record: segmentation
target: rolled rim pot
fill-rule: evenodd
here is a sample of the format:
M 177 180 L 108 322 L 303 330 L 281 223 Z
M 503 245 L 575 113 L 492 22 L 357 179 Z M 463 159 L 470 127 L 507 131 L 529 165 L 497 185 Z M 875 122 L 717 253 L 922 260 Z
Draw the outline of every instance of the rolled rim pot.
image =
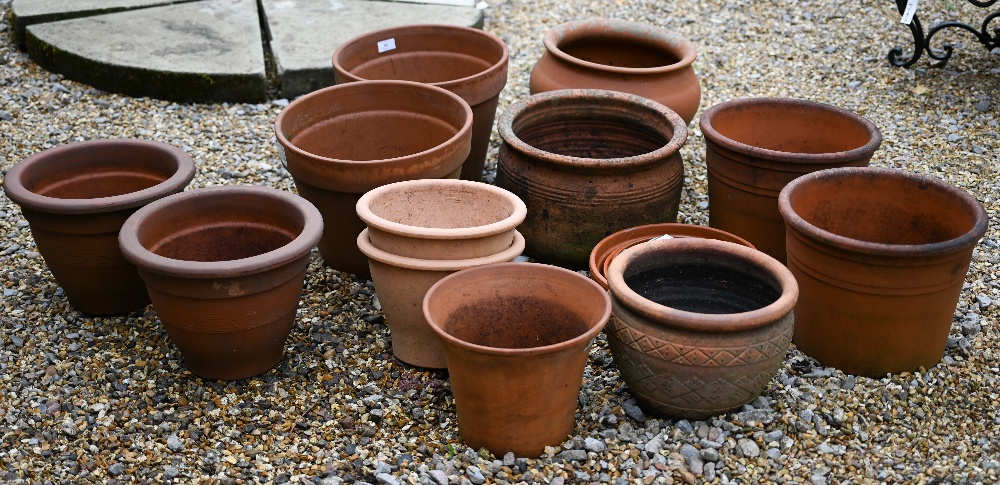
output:
M 327 229 L 319 243 L 319 250 L 325 262 L 335 269 L 368 278 L 367 261 L 355 244 L 356 235 L 366 227 L 354 211 L 360 195 L 381 185 L 406 180 L 433 178 L 457 178 L 470 147 L 472 112 L 467 103 L 458 96 L 438 87 L 407 81 L 365 81 L 334 86 L 309 93 L 292 102 L 276 117 L 275 128 L 282 160 L 294 180 L 298 193 L 315 205 L 323 215 Z
M 781 192 L 780 207 L 787 226 L 788 266 L 801 286 L 794 340 L 799 349 L 823 363 L 848 373 L 872 377 L 933 367 L 942 357 L 975 245 L 988 229 L 988 215 L 980 203 L 971 195 L 938 179 L 899 170 L 880 168 L 841 168 L 814 173 L 795 180 Z
M 630 94 L 598 90 L 564 90 L 537 94 L 514 104 L 501 115 L 498 125 L 502 142 L 498 158 L 496 185 L 512 192 L 524 201 L 528 209 L 526 219 L 519 228 L 527 242 L 526 252 L 537 260 L 575 269 L 585 269 L 591 249 L 605 236 L 630 227 L 676 220 L 683 180 L 683 164 L 679 150 L 687 138 L 687 128 L 678 115 L 662 104 Z
M 134 266 L 123 257 L 118 247 L 118 235 L 124 221 L 139 208 L 155 200 L 183 190 L 195 174 L 195 162 L 183 150 L 160 142 L 128 139 L 108 139 L 73 143 L 54 147 L 27 157 L 9 170 L 3 182 L 5 194 L 19 206 L 30 227 L 39 252 L 73 307 L 86 314 L 105 315 L 127 313 L 149 304 L 147 292 Z
M 207 379 L 234 380 L 256 376 L 274 367 L 282 358 L 285 340 L 293 325 L 310 253 L 324 230 L 320 212 L 306 200 L 288 192 L 257 186 L 227 186 L 200 189 L 177 194 L 144 207 L 127 220 L 120 235 L 120 244 L 125 257 L 135 263 L 148 289 L 154 307 L 170 338 L 182 353 L 187 368 L 193 373 Z
M 883 139 L 877 127 L 868 120 L 854 113 L 837 107 L 803 100 L 779 98 L 751 98 L 726 101 L 706 110 L 699 122 L 706 141 L 710 226 L 738 235 L 781 262 L 785 261 L 784 223 L 778 209 L 778 194 L 785 185 L 800 176 L 824 169 L 852 166 L 866 166 Z
M 391 27 L 362 34 L 342 44 L 335 50 L 332 60 L 336 82 L 341 83 L 368 80 L 395 79 L 426 83 L 443 88 L 460 96 L 471 106 L 473 117 L 471 150 L 463 166 L 460 179 L 478 181 L 482 178 L 490 136 L 497 109 L 499 96 L 507 82 L 508 48 L 500 38 L 483 30 L 460 26 L 429 24 Z
M 607 275 L 614 312 L 606 331 L 612 355 L 623 379 L 641 406 L 655 414 L 674 418 L 703 419 L 734 410 L 753 400 L 765 389 L 784 357 L 793 333 L 793 310 L 798 294 L 798 286 L 788 269 L 762 252 L 730 242 L 696 238 L 677 238 L 645 242 L 624 250 L 610 265 Z
M 573 431 L 575 414 L 590 344 L 606 323 L 610 312 L 609 296 L 597 284 L 574 272 L 552 266 L 530 263 L 504 263 L 463 270 L 442 279 L 429 290 L 423 301 L 423 311 L 431 327 L 442 339 L 457 410 L 459 433 L 468 445 L 475 449 L 485 447 L 498 457 L 512 451 L 516 456 L 537 457 L 549 446 L 564 442 Z

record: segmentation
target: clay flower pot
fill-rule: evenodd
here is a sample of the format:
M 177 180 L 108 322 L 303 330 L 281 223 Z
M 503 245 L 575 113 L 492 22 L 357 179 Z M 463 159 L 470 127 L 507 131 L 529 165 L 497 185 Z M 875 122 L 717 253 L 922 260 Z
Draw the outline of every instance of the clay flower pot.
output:
M 694 44 L 677 34 L 652 25 L 612 19 L 589 19 L 570 22 L 557 26 L 543 37 L 546 51 L 533 68 L 530 79 L 531 94 L 564 89 L 601 89 L 631 93 L 654 100 L 668 107 L 680 115 L 685 125 L 693 119 L 701 101 L 701 88 L 692 66 L 697 54 Z
M 526 202 L 529 214 L 519 229 L 526 238 L 527 252 L 538 260 L 576 269 L 585 269 L 591 249 L 607 235 L 629 227 L 676 220 L 683 180 L 683 165 L 679 150 L 688 137 L 685 124 L 676 113 L 656 102 L 630 94 L 595 90 L 565 90 L 537 94 L 514 104 L 501 115 L 498 125 L 503 142 L 499 152 L 496 185 L 512 192 Z
M 171 196 L 144 207 L 127 220 L 121 231 L 120 244 L 125 257 L 136 264 L 149 292 L 153 305 L 171 340 L 180 349 L 188 370 L 204 378 L 230 380 L 249 378 L 266 372 L 281 360 L 286 338 L 292 328 L 311 251 L 323 232 L 323 223 L 320 213 L 307 201 L 293 194 L 269 188 L 249 186 L 230 186 L 194 190 Z
M 869 168 L 846 168 L 822 171 L 799 178 L 781 191 L 780 206 L 787 228 L 788 266 L 801 286 L 801 297 L 797 306 L 794 340 L 799 349 L 823 363 L 853 374 L 874 377 L 932 367 L 941 359 L 974 247 L 987 229 L 989 219 L 981 204 L 970 195 L 935 178 L 897 170 Z
M 456 95 L 438 87 L 407 81 L 366 81 L 335 86 L 312 92 L 292 102 L 277 117 L 275 127 L 283 162 L 292 176 L 299 194 L 314 204 L 323 215 L 327 229 L 319 243 L 319 250 L 325 262 L 335 269 L 369 278 L 367 260 L 356 247 L 355 238 L 365 226 L 354 210 L 361 194 L 382 185 L 405 180 L 432 178 L 457 178 L 470 149 L 472 112 L 468 104 Z
M 753 98 L 729 101 L 709 108 L 700 118 L 700 127 L 706 139 L 710 226 L 738 235 L 781 262 L 785 261 L 784 223 L 778 210 L 778 194 L 787 183 L 804 174 L 835 167 L 866 166 L 883 139 L 873 123 L 851 112 L 836 107 L 802 100 L 774 98 Z
M 473 113 L 471 150 L 462 167 L 461 179 L 478 181 L 482 178 L 490 136 L 497 109 L 499 95 L 507 83 L 508 50 L 506 44 L 493 34 L 478 29 L 449 25 L 406 25 L 369 32 L 356 37 L 340 45 L 333 54 L 333 65 L 336 83 L 342 83 L 366 80 L 380 80 L 397 79 L 426 83 L 440 87 L 458 95 L 470 105 Z
M 612 263 L 607 274 L 613 305 L 613 315 L 606 331 L 613 357 L 623 379 L 641 406 L 656 414 L 674 418 L 703 419 L 737 409 L 760 394 L 774 375 L 786 352 L 793 333 L 793 310 L 799 289 L 790 272 L 776 260 L 754 249 L 732 243 L 706 239 L 684 238 L 652 241 L 626 249 Z
M 590 344 L 607 322 L 610 311 L 609 297 L 597 284 L 574 272 L 546 265 L 527 263 L 507 263 L 465 270 L 442 279 L 429 290 L 423 302 L 423 311 L 432 328 L 442 339 L 456 405 L 460 435 L 471 448 L 485 447 L 498 457 L 510 452 L 522 457 L 538 457 L 546 446 L 562 443 L 573 432 L 575 412 Z
M 74 143 L 52 148 L 28 157 L 12 167 L 4 178 L 4 191 L 9 198 L 20 206 L 40 253 L 73 307 L 84 313 L 98 315 L 126 313 L 149 304 L 149 297 L 135 267 L 123 257 L 118 247 L 119 231 L 127 218 L 139 208 L 155 200 L 183 190 L 194 176 L 195 163 L 182 149 L 158 142 L 124 139 L 110 139 Z

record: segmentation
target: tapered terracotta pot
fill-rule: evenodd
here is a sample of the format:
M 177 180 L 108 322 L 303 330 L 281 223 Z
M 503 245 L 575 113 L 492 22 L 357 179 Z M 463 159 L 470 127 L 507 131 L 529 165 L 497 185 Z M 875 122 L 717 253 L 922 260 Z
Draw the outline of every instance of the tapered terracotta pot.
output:
M 589 19 L 569 22 L 556 27 L 546 34 L 543 41 L 546 51 L 533 68 L 530 79 L 531 94 L 564 89 L 601 89 L 631 93 L 654 100 L 668 107 L 680 115 L 685 125 L 693 119 L 701 101 L 701 88 L 692 66 L 697 54 L 694 44 L 677 34 L 652 25 L 613 19 Z
M 703 419 L 734 410 L 753 400 L 765 389 L 784 357 L 793 333 L 793 309 L 798 293 L 796 282 L 789 271 L 773 258 L 751 248 L 728 242 L 695 238 L 650 241 L 627 249 L 612 261 L 607 274 L 613 305 L 613 315 L 606 332 L 613 357 L 622 377 L 639 404 L 654 414 L 674 418 Z
M 149 292 L 154 307 L 170 338 L 183 355 L 185 364 L 191 372 L 207 379 L 235 380 L 259 375 L 274 367 L 282 358 L 285 340 L 293 325 L 310 253 L 324 231 L 320 212 L 307 201 L 293 194 L 269 188 L 250 186 L 228 186 L 194 190 L 166 198 L 144 207 L 127 220 L 121 231 L 120 244 L 125 257 L 136 264 Z
M 507 81 L 508 51 L 506 44 L 493 34 L 477 29 L 451 25 L 405 25 L 365 33 L 340 45 L 333 54 L 333 65 L 336 82 L 341 83 L 368 80 L 398 79 L 426 83 L 443 88 L 462 97 L 471 107 L 473 114 L 471 150 L 463 166 L 460 177 L 465 180 L 478 181 L 482 178 L 490 136 L 497 109 L 499 95 Z
M 464 270 L 442 279 L 429 290 L 423 302 L 423 310 L 431 327 L 442 339 L 456 405 L 460 435 L 471 448 L 486 448 L 498 457 L 510 452 L 523 457 L 538 457 L 547 446 L 564 442 L 573 431 L 575 412 L 590 344 L 606 323 L 610 312 L 609 297 L 597 284 L 574 272 L 546 265 L 527 263 L 506 263 Z
M 49 149 L 31 156 L 14 165 L 4 177 L 4 191 L 11 200 L 20 205 L 39 251 L 73 307 L 84 313 L 99 315 L 126 313 L 149 304 L 149 297 L 135 267 L 123 257 L 118 247 L 118 235 L 124 221 L 140 207 L 162 197 L 181 191 L 193 179 L 195 168 L 193 160 L 181 149 L 159 142 L 125 139 L 110 139 L 73 143 Z
M 520 197 L 528 207 L 527 217 L 519 229 L 525 235 L 528 254 L 541 261 L 575 269 L 585 269 L 591 249 L 605 236 L 630 227 L 676 220 L 683 180 L 683 164 L 679 150 L 688 137 L 685 124 L 677 114 L 659 103 L 630 94 L 596 90 L 564 90 L 538 94 L 516 103 L 503 113 L 498 123 L 502 143 L 499 154 L 496 184 Z
M 801 297 L 795 311 L 797 316 L 794 340 L 799 349 L 823 363 L 853 374 L 874 377 L 932 367 L 941 359 L 974 247 L 987 229 L 989 219 L 981 204 L 969 194 L 938 179 L 897 170 L 877 168 L 846 168 L 823 171 L 796 179 L 781 192 L 780 207 L 787 226 L 788 266 L 801 286 Z
M 316 206 L 324 216 L 327 229 L 319 243 L 319 250 L 325 262 L 335 269 L 369 278 L 367 260 L 355 244 L 356 236 L 365 226 L 356 213 L 355 207 L 362 194 L 376 187 L 398 181 L 429 178 L 457 178 L 470 149 L 472 114 L 468 104 L 458 96 L 438 87 L 407 81 L 366 81 L 335 86 L 312 92 L 292 102 L 278 116 L 274 125 L 283 161 L 292 176 L 298 192 Z
M 778 194 L 787 183 L 804 174 L 831 168 L 867 166 L 873 154 L 880 145 L 882 137 L 875 125 L 863 117 L 837 107 L 796 99 L 768 98 L 752 98 L 724 102 L 708 109 L 700 118 L 700 127 L 706 139 L 710 226 L 738 235 L 781 262 L 785 261 L 784 223 L 778 209 Z

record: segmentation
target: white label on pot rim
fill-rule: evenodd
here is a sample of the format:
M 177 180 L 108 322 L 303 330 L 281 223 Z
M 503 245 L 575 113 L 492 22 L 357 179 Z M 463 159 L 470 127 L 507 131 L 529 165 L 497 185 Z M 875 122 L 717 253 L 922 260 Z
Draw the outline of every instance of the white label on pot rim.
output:
M 377 43 L 378 52 L 381 53 L 392 50 L 396 49 L 395 38 L 390 38 L 385 40 L 384 40 Z
M 907 0 L 906 6 L 903 13 L 899 23 L 906 24 L 910 24 L 916 12 L 917 6 L 919 0 Z

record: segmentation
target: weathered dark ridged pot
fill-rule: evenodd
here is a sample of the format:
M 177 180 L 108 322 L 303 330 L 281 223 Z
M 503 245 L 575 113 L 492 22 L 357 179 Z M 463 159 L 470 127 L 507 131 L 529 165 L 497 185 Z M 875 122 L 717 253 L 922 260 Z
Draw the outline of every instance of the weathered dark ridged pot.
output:
M 123 139 L 110 139 L 74 143 L 52 148 L 28 157 L 11 168 L 4 178 L 4 191 L 11 200 L 20 205 L 39 251 L 73 307 L 84 313 L 98 315 L 126 313 L 149 304 L 149 297 L 135 267 L 123 257 L 118 246 L 118 235 L 124 221 L 139 208 L 155 200 L 183 190 L 194 176 L 195 163 L 182 149 L 154 141 Z
M 440 87 L 460 96 L 471 106 L 473 117 L 471 150 L 463 166 L 460 179 L 479 181 L 483 175 L 488 145 L 497 109 L 499 95 L 507 81 L 508 51 L 506 44 L 495 35 L 478 29 L 451 25 L 406 25 L 369 32 L 356 37 L 340 45 L 333 54 L 333 65 L 336 82 L 341 83 L 365 80 L 396 79 L 420 82 Z
M 706 139 L 710 226 L 738 235 L 781 262 L 785 261 L 784 223 L 778 210 L 778 194 L 787 183 L 802 175 L 824 169 L 852 166 L 867 166 L 873 154 L 880 145 L 882 138 L 876 126 L 865 118 L 837 107 L 796 99 L 768 98 L 753 98 L 728 101 L 709 108 L 700 118 L 700 127 Z
M 677 114 L 659 103 L 630 94 L 596 90 L 565 90 L 537 94 L 514 104 L 501 115 L 498 125 L 503 142 L 499 152 L 496 185 L 512 192 L 523 200 L 528 208 L 527 217 L 519 229 L 526 238 L 526 252 L 538 260 L 574 269 L 586 269 L 589 255 L 593 247 L 607 235 L 629 227 L 676 220 L 683 179 L 683 164 L 679 150 L 688 137 L 685 124 Z
M 324 216 L 327 229 L 319 243 L 319 250 L 325 262 L 335 269 L 370 279 L 367 259 L 356 246 L 356 237 L 366 226 L 356 214 L 356 204 L 362 194 L 378 186 L 405 180 L 432 178 L 457 178 L 470 149 L 472 112 L 467 103 L 458 96 L 435 86 L 406 81 L 365 81 L 334 86 L 309 93 L 291 103 L 276 117 L 275 130 L 281 148 L 282 159 L 293 178 L 298 192 L 316 206 Z
M 189 371 L 207 379 L 235 380 L 259 375 L 274 367 L 282 358 L 285 340 L 293 325 L 310 253 L 324 231 L 320 212 L 306 200 L 288 192 L 257 186 L 228 186 L 194 190 L 162 199 L 136 212 L 122 227 L 120 242 L 124 255 L 137 266 L 149 292 L 153 305 L 171 340 L 179 348 Z
M 613 315 L 606 331 L 611 352 L 622 377 L 641 406 L 657 415 L 699 420 L 734 410 L 757 397 L 767 386 L 784 357 L 793 333 L 793 309 L 798 293 L 796 282 L 789 271 L 777 261 L 763 253 L 741 245 L 717 240 L 685 238 L 651 241 L 628 248 L 612 261 L 607 274 L 613 305 Z
M 799 178 L 781 191 L 780 206 L 787 228 L 788 266 L 801 286 L 794 340 L 799 349 L 823 363 L 853 374 L 874 377 L 932 367 L 941 359 L 974 247 L 987 230 L 988 217 L 982 205 L 969 194 L 938 179 L 897 170 L 877 168 L 847 168 L 822 171 Z

